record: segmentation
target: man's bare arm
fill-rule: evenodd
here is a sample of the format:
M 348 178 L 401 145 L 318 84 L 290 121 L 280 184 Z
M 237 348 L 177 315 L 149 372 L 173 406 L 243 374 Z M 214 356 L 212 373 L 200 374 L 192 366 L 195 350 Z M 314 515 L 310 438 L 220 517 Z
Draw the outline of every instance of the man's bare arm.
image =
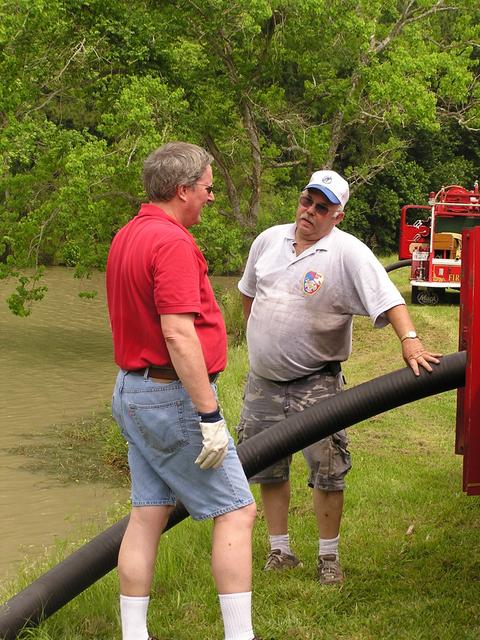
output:
M 254 298 L 249 297 L 242 293 L 242 304 L 244 317 L 245 321 L 247 321 L 249 317 Z
M 194 314 L 167 314 L 161 316 L 161 322 L 162 330 L 173 366 L 192 401 L 200 413 L 206 413 L 215 411 L 217 407 L 217 401 L 210 384 L 201 345 L 194 326 Z
M 386 312 L 387 318 L 401 341 L 402 353 L 403 358 L 407 365 L 411 367 L 415 374 L 419 376 L 419 365 L 428 371 L 432 371 L 431 363 L 439 363 L 438 357 L 442 354 L 429 352 L 423 345 L 419 338 L 407 338 L 402 340 L 406 334 L 415 330 L 406 305 L 402 304 L 391 308 Z

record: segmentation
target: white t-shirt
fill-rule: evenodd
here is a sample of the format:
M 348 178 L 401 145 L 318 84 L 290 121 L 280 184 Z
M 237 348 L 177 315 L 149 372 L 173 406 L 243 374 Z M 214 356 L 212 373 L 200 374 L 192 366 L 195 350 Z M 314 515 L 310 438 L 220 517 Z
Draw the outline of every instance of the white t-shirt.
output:
M 254 299 L 247 327 L 247 339 L 251 372 L 268 379 L 281 381 L 294 379 L 315 372 L 327 361 L 346 361 L 351 352 L 352 340 L 352 315 L 370 316 L 374 326 L 380 328 L 389 323 L 384 311 L 405 302 L 385 270 L 367 246 L 353 236 L 336 228 L 297 257 L 294 248 L 295 224 L 273 226 L 260 234 L 252 244 L 244 273 L 238 285 L 239 291 Z

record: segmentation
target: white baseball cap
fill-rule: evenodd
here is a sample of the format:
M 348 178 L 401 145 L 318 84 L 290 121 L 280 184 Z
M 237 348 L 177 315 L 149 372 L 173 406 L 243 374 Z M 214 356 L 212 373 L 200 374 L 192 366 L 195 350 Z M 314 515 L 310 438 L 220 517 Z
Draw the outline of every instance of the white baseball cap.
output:
M 349 198 L 349 186 L 346 180 L 336 172 L 331 170 L 320 170 L 313 173 L 308 184 L 306 185 L 305 189 L 315 189 L 321 191 L 332 204 L 340 204 L 343 208 L 346 204 Z

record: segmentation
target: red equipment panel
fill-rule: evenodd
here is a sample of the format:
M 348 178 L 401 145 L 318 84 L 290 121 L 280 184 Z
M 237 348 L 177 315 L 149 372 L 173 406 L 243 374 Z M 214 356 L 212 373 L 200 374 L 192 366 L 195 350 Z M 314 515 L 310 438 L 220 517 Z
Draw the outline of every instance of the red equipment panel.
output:
M 455 452 L 464 455 L 463 468 L 463 490 L 470 495 L 480 495 L 480 335 L 480 226 L 462 231 L 462 282 L 460 296 L 460 317 L 459 350 L 466 350 L 467 357 L 465 387 L 457 390 L 457 408 L 456 439 Z
M 430 228 L 422 219 L 422 217 L 427 218 L 431 210 L 431 206 L 419 205 L 405 205 L 401 211 L 399 249 L 399 260 L 412 258 L 412 252 L 409 247 L 413 243 L 425 243 L 428 251 Z M 423 212 L 428 212 L 428 214 L 423 215 Z
M 431 280 L 434 282 L 444 282 L 447 284 L 455 285 L 459 285 L 461 281 L 461 264 L 432 264 L 432 275 Z

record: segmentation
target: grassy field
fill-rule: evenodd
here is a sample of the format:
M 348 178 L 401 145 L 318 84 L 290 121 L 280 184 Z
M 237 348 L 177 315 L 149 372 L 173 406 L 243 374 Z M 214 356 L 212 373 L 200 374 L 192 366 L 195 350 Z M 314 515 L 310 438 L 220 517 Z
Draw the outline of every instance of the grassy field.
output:
M 293 490 L 290 531 L 294 548 L 305 564 L 302 569 L 278 575 L 261 571 L 267 550 L 267 536 L 261 505 L 254 540 L 254 613 L 256 633 L 266 640 L 472 640 L 480 638 L 480 615 L 478 603 L 480 582 L 480 498 L 467 496 L 461 491 L 462 459 L 454 454 L 456 393 L 452 391 L 400 407 L 348 429 L 354 469 L 349 473 L 340 549 L 347 582 L 341 587 L 320 587 L 315 578 L 317 535 L 311 508 L 311 496 L 306 484 L 307 471 L 301 455 L 295 455 L 292 476 Z M 149 614 L 150 632 L 162 640 L 218 639 L 223 638 L 217 599 L 209 569 L 211 523 L 197 523 L 187 520 L 165 534 L 162 541 Z M 118 612 L 118 585 L 114 571 L 38 627 L 21 636 L 41 640 L 120 639 Z M 348 388 L 403 366 L 399 344 L 391 329 L 373 330 L 368 319 L 358 318 L 355 322 L 353 355 L 344 368 Z M 429 349 L 447 354 L 458 350 L 458 307 L 445 305 L 436 307 L 409 307 L 418 332 Z M 229 425 L 237 424 L 247 363 L 245 347 L 231 346 L 229 367 L 220 379 L 221 402 Z M 27 567 L 17 583 L 4 589 L 4 597 L 12 595 L 58 560 L 50 556 L 36 567 Z M 402 269 L 390 275 L 407 296 L 407 272 Z M 82 541 L 57 549 L 59 559 Z M 127 506 L 111 516 L 113 521 L 128 512 Z M 96 532 L 85 532 L 85 540 Z

